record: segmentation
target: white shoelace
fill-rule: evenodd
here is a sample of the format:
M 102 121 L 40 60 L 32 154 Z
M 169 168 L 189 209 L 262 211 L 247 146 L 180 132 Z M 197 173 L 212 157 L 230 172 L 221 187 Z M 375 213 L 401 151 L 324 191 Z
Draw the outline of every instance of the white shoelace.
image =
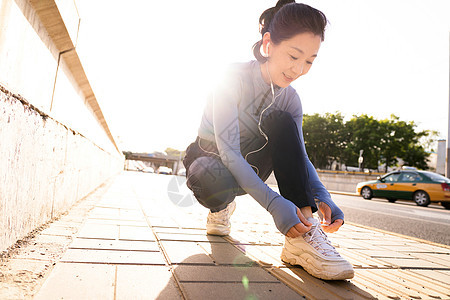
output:
M 312 228 L 310 231 L 303 235 L 304 238 L 306 242 L 307 242 L 318 251 L 324 255 L 329 256 L 340 257 L 339 253 L 336 250 L 331 244 L 331 243 L 328 239 L 327 235 L 323 231 L 319 223 L 315 225 L 314 224 Z
M 218 212 L 212 213 L 211 211 L 208 215 L 207 220 L 208 223 L 221 224 L 227 226 L 229 225 L 230 213 L 231 204 L 228 204 L 226 208 Z

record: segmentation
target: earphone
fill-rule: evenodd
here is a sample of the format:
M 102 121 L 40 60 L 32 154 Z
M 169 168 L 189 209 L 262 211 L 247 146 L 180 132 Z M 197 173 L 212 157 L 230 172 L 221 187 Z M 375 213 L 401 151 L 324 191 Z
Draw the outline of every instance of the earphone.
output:
M 265 111 L 269 109 L 274 103 L 276 99 L 277 98 L 282 94 L 285 89 L 285 88 L 282 89 L 279 94 L 275 95 L 273 84 L 267 65 L 266 64 L 267 71 L 271 82 L 272 102 L 263 110 L 262 111 L 259 117 L 258 127 L 260 134 L 264 137 L 266 141 L 263 146 L 256 150 L 248 152 L 245 157 L 245 159 L 250 166 L 256 170 L 257 175 L 259 175 L 259 171 L 258 167 L 249 163 L 247 157 L 251 154 L 257 153 L 258 152 L 265 148 L 266 145 L 268 144 L 269 138 L 261 128 L 261 125 L 262 117 Z
M 268 58 L 269 56 L 268 50 L 270 43 L 269 41 L 266 47 L 266 51 L 264 51 L 262 45 L 260 48 L 260 53 L 263 57 Z
M 246 154 L 245 159 L 250 166 L 256 170 L 257 175 L 259 175 L 259 168 L 253 165 L 248 162 L 247 157 L 251 154 L 252 154 L 256 153 L 260 151 L 267 145 L 269 140 L 267 135 L 265 133 L 261 128 L 261 125 L 262 117 L 265 111 L 269 109 L 274 103 L 276 99 L 280 96 L 285 89 L 285 88 L 282 89 L 279 94 L 275 96 L 274 86 L 273 83 L 268 67 L 268 62 L 270 61 L 267 61 L 266 66 L 266 70 L 270 80 L 271 91 L 272 95 L 272 102 L 263 110 L 262 111 L 259 117 L 258 128 L 260 133 L 266 140 L 266 141 L 263 146 L 256 150 L 250 152 Z M 267 58 L 269 57 L 268 52 L 268 50 L 270 43 L 269 41 L 266 47 L 267 53 L 265 52 L 264 51 L 263 56 Z M 261 52 L 263 52 L 262 47 L 261 48 Z

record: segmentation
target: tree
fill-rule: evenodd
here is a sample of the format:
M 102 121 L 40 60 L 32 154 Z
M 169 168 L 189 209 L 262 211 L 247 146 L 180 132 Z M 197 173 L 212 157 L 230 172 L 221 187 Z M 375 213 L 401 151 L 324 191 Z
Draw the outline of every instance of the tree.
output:
M 378 168 L 378 163 L 380 159 L 380 153 L 381 149 L 380 145 L 383 133 L 381 131 L 380 122 L 371 116 L 364 114 L 359 116 L 355 116 L 345 123 L 345 134 L 347 143 L 345 148 L 342 153 L 342 159 L 345 164 L 349 166 L 357 166 L 360 150 L 364 150 L 364 160 L 362 166 L 363 167 L 374 169 Z
M 398 163 L 398 158 L 403 159 L 407 165 L 425 169 L 426 168 L 428 155 L 424 148 L 420 143 L 420 139 L 427 135 L 427 131 L 415 132 L 416 126 L 414 122 L 409 122 L 401 121 L 396 115 L 391 115 L 389 119 L 377 120 L 370 116 L 365 115 L 355 116 L 349 121 L 345 125 L 349 141 L 348 146 L 343 153 L 344 161 L 347 165 L 356 165 L 359 154 L 359 150 L 364 150 L 364 166 L 373 169 L 377 169 L 380 163 L 385 165 L 385 172 L 389 167 L 394 166 Z
M 332 160 L 338 160 L 345 144 L 344 127 L 343 117 L 338 111 L 334 114 L 327 113 L 323 116 L 318 114 L 310 115 L 304 115 L 303 118 L 303 126 L 302 124 L 306 150 L 312 163 L 318 168 L 326 168 Z

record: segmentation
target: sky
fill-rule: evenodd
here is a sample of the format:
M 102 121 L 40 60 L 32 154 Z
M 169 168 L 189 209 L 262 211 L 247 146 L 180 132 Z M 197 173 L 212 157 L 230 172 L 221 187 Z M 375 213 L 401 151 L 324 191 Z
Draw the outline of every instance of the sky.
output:
M 168 147 L 183 150 L 195 139 L 208 92 L 228 64 L 253 60 L 252 45 L 261 38 L 258 28 L 259 15 L 266 9 L 275 5 L 277 1 L 255 0 L 146 1 L 142 0 L 78 0 L 77 4 L 81 21 L 77 44 L 77 50 L 89 80 L 110 128 L 121 150 L 140 152 L 162 151 Z M 450 0 L 317 0 L 304 2 L 324 12 L 329 21 L 319 54 L 310 72 L 292 83 L 300 96 L 305 114 L 341 112 L 348 120 L 354 115 L 367 114 L 383 120 L 394 114 L 404 121 L 413 121 L 418 125 L 417 130 L 438 130 L 441 138 L 447 138 L 449 102 L 449 74 Z

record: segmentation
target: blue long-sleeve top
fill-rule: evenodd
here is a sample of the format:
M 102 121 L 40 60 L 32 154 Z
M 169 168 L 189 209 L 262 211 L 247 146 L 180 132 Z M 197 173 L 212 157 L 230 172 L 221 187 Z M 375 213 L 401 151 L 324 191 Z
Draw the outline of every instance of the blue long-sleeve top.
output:
M 275 110 L 287 111 L 291 114 L 297 126 L 301 140 L 302 150 L 305 154 L 311 188 L 315 199 L 319 202 L 324 202 L 329 205 L 332 211 L 332 222 L 337 219 L 344 219 L 343 213 L 333 202 L 330 195 L 320 180 L 314 167 L 307 156 L 303 138 L 302 125 L 303 112 L 300 99 L 294 88 L 290 86 L 284 89 L 275 87 L 276 101 L 265 111 L 263 110 L 271 104 L 272 98 L 271 87 L 263 80 L 258 60 L 232 65 L 208 97 L 198 134 L 201 138 L 216 142 L 222 161 L 234 176 L 238 184 L 261 205 L 272 214 L 275 224 L 280 232 L 286 234 L 291 227 L 300 222 L 296 212 L 296 207 L 293 203 L 274 191 L 260 179 L 242 155 L 240 151 L 251 144 L 260 134 L 258 127 L 260 114 L 264 111 L 263 117 Z

